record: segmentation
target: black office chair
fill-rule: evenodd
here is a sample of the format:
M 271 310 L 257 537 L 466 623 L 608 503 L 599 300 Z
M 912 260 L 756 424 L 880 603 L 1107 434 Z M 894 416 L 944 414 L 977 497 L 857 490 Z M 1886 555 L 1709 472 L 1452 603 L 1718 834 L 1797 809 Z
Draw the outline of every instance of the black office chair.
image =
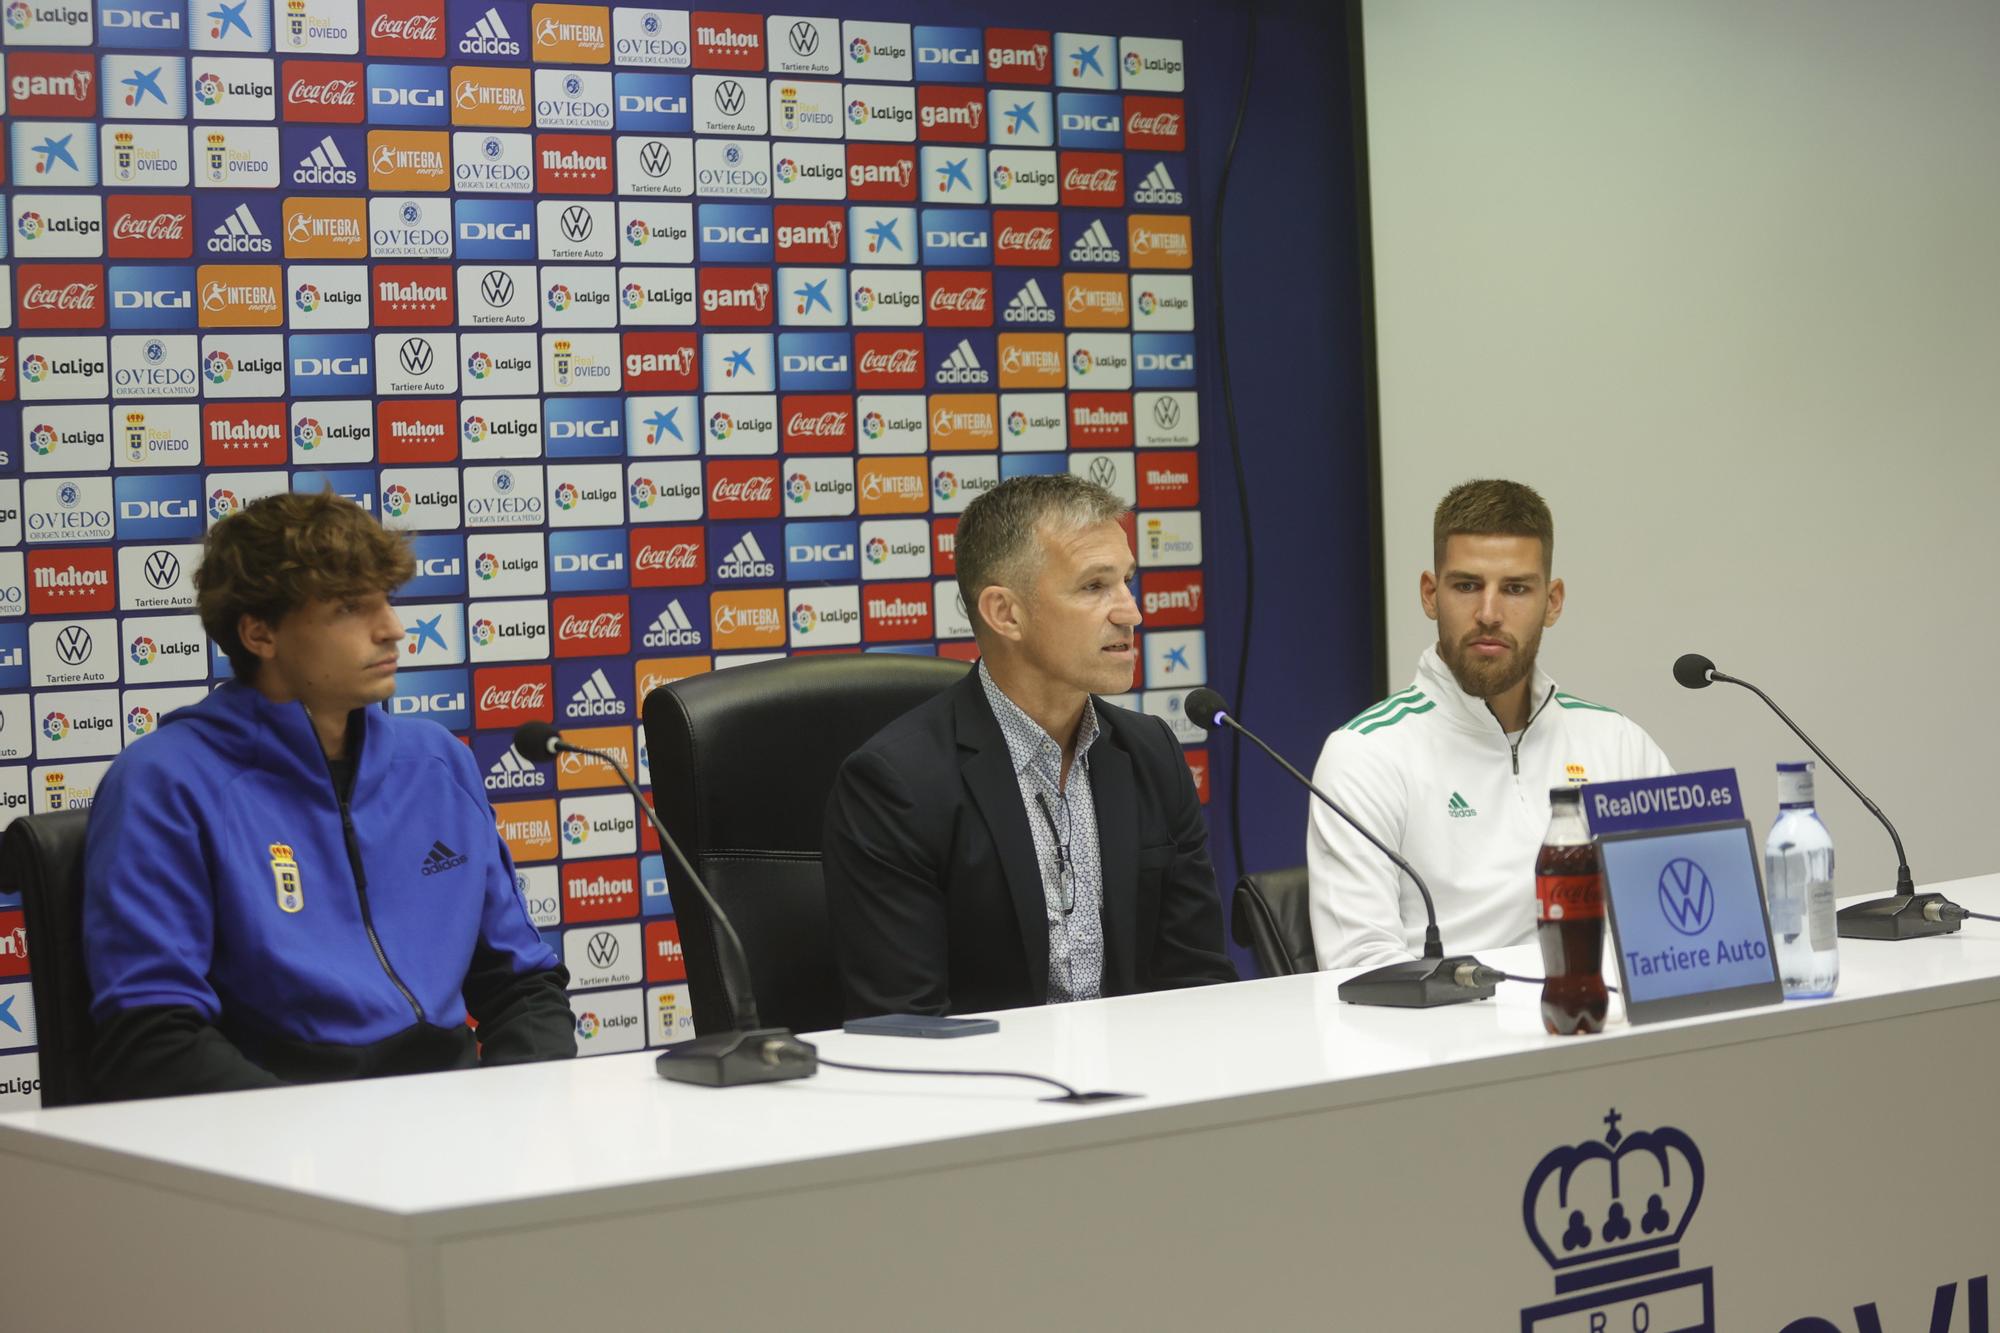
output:
M 93 1033 L 89 1015 L 90 992 L 82 954 L 83 851 L 88 809 L 18 817 L 0 840 L 0 888 L 22 895 L 29 951 L 32 993 L 37 1020 L 42 1105 L 53 1107 L 95 1101 L 87 1076 Z
M 1307 867 L 1301 866 L 1241 877 L 1232 900 L 1232 936 L 1236 944 L 1250 949 L 1263 975 L 1271 977 L 1319 970 L 1310 924 Z
M 843 995 L 832 950 L 821 867 L 821 819 L 840 763 L 890 721 L 962 680 L 969 667 L 960 660 L 862 653 L 798 658 L 725 669 L 665 684 L 644 699 L 643 716 L 657 813 L 735 926 L 748 956 L 752 988 L 762 1022 L 804 1032 L 839 1027 L 843 1019 Z M 701 1036 L 728 1029 L 713 920 L 667 856 L 665 868 L 680 930 L 696 1033 Z

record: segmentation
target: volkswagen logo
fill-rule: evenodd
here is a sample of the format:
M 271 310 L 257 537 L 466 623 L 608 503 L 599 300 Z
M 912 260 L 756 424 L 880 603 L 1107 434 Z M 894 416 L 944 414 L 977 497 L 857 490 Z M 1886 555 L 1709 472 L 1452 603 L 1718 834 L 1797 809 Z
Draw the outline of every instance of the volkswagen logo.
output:
M 734 116 L 743 110 L 746 100 L 746 94 L 743 86 L 738 80 L 726 79 L 716 85 L 713 99 L 717 110 L 725 115 Z
M 594 228 L 594 220 L 589 209 L 581 205 L 572 205 L 564 210 L 560 219 L 563 232 L 566 238 L 572 242 L 582 242 L 590 236 Z
M 639 160 L 641 167 L 649 177 L 657 178 L 666 174 L 671 166 L 672 159 L 670 150 L 666 144 L 659 140 L 650 140 L 640 149 Z
M 1716 904 L 1715 892 L 1708 873 L 1697 863 L 1685 857 L 1677 857 L 1667 863 L 1659 877 L 1658 896 L 1663 916 L 1670 927 L 1682 935 L 1692 936 L 1706 930 L 1714 919 Z
M 1164 429 L 1174 429 L 1178 424 L 1182 413 L 1176 399 L 1164 395 L 1155 399 L 1153 406 L 1153 416 L 1157 425 Z
M 481 292 L 489 308 L 502 309 L 513 302 L 515 291 L 514 282 L 510 276 L 501 270 L 491 270 L 483 278 L 480 285 Z
M 810 57 L 816 53 L 820 42 L 819 32 L 816 25 L 806 21 L 799 21 L 792 25 L 788 34 L 789 43 L 794 52 L 801 57 Z
M 181 569 L 179 559 L 170 551 L 158 550 L 148 556 L 144 564 L 144 573 L 149 584 L 156 590 L 165 591 L 172 587 L 180 578 Z
M 1118 477 L 1118 468 L 1109 456 L 1100 455 L 1092 459 L 1089 469 L 1089 480 L 1098 485 L 1107 489 L 1114 487 Z
M 88 661 L 92 651 L 92 639 L 90 633 L 80 625 L 70 625 L 64 627 L 56 636 L 56 649 L 63 662 L 70 666 L 79 666 Z
M 400 363 L 405 371 L 412 375 L 423 375 L 429 372 L 433 363 L 433 352 L 431 346 L 426 340 L 414 337 L 405 340 L 400 346 L 398 355 Z
M 587 942 L 587 954 L 592 965 L 599 968 L 607 968 L 616 963 L 620 950 L 616 936 L 608 930 L 601 930 L 594 933 Z

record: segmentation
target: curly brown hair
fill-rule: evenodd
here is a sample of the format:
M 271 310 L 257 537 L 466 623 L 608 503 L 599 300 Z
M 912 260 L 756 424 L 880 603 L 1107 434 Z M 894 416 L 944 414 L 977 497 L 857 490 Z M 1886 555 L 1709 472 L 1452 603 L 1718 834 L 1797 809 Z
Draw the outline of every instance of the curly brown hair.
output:
M 283 493 L 260 498 L 215 524 L 206 537 L 201 564 L 194 574 L 198 613 L 208 634 L 222 647 L 239 679 L 251 680 L 260 660 L 243 645 L 237 627 L 246 613 L 274 626 L 304 603 L 393 590 L 412 577 L 416 566 L 405 537 L 387 530 L 365 509 L 328 489 L 318 494 Z

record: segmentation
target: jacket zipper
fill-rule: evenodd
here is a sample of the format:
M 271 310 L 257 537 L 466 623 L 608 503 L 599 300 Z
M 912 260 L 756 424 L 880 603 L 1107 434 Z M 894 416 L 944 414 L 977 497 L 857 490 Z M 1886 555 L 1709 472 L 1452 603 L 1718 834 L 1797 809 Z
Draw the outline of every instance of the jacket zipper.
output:
M 1519 759 L 1519 744 L 1524 739 L 1527 730 L 1546 708 L 1556 692 L 1555 687 L 1551 687 L 1540 705 L 1530 716 L 1519 734 L 1509 739 L 1513 775 L 1518 778 L 1520 774 Z
M 328 764 L 329 783 L 333 788 L 340 814 L 346 848 L 355 885 L 363 925 L 377 960 L 385 974 L 412 1009 L 419 1023 L 427 1021 L 422 1006 L 391 965 L 373 924 L 367 892 L 367 881 L 361 858 L 357 834 L 352 822 L 347 797 L 341 793 Z M 358 758 L 356 764 L 358 780 Z

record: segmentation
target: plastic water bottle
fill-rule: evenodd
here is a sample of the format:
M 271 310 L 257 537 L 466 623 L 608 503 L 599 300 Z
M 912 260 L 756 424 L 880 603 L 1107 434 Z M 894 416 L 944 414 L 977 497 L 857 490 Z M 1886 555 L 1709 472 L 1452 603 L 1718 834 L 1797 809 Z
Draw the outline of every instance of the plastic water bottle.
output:
M 1777 764 L 1779 812 L 1765 844 L 1766 888 L 1780 977 L 1786 999 L 1823 998 L 1835 993 L 1839 970 L 1834 884 L 1834 850 L 1831 836 L 1817 814 L 1814 802 L 1814 764 L 1803 762 Z

